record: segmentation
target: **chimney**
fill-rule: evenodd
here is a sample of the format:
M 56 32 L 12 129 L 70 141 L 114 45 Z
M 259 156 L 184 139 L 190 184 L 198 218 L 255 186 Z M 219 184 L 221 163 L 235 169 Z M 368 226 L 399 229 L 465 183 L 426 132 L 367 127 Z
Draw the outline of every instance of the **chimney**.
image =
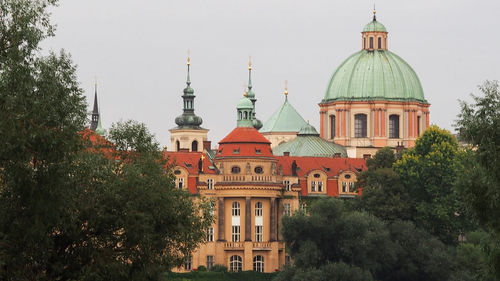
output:
M 211 141 L 203 141 L 203 146 L 204 150 L 208 150 L 207 151 L 211 150 Z
M 287 157 L 290 156 L 290 152 L 286 151 L 284 153 L 283 151 L 283 156 Z

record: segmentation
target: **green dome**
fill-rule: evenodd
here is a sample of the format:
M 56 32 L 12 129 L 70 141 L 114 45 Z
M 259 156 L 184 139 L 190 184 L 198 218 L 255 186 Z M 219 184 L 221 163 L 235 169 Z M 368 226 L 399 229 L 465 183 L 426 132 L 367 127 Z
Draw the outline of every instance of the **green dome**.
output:
M 308 157 L 306 156 L 315 157 L 336 157 L 338 154 L 341 157 L 347 157 L 347 152 L 344 146 L 328 141 L 320 137 L 316 130 L 312 125 L 306 124 L 301 130 L 297 137 L 287 142 L 281 144 L 272 149 L 275 156 L 282 156 L 285 152 L 289 152 L 291 156 Z
M 330 81 L 324 98 L 322 102 L 324 103 L 332 101 L 366 101 L 375 100 L 398 101 L 413 101 L 427 103 L 424 97 L 423 90 L 418 77 L 414 70 L 401 58 L 392 52 L 385 50 L 378 50 L 374 51 L 362 50 L 348 57 L 338 68 L 334 73 Z
M 364 26 L 363 32 L 387 32 L 387 31 L 384 25 L 379 22 L 375 20 L 374 20 Z
M 281 107 L 265 122 L 263 127 L 258 131 L 262 133 L 277 132 L 299 132 L 301 128 L 308 124 L 300 115 L 296 110 L 289 102 L 287 97 L 285 97 L 285 101 Z
M 246 97 L 241 98 L 237 104 L 237 109 L 253 109 L 253 105 L 250 99 Z

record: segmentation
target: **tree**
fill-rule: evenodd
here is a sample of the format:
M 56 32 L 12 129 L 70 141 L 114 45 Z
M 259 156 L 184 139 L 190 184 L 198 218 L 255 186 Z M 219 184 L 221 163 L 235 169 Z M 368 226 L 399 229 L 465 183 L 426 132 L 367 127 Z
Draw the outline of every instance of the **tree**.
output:
M 404 187 L 399 176 L 392 168 L 393 163 L 396 161 L 394 153 L 391 148 L 382 148 L 373 157 L 367 160 L 368 170 L 361 173 L 358 179 L 358 185 L 363 187 L 362 195 L 356 198 L 353 202 L 354 208 L 366 211 L 375 216 L 387 221 L 402 220 L 407 220 L 411 218 L 411 208 L 410 199 L 408 193 Z
M 0 280 L 135 280 L 154 279 L 157 272 L 180 264 L 186 254 L 195 248 L 202 239 L 204 230 L 212 221 L 205 201 L 191 200 L 190 195 L 174 188 L 172 176 L 156 142 L 144 125 L 131 122 L 115 125 L 109 137 L 117 145 L 101 140 L 107 147 L 95 147 L 85 140 L 90 132 L 83 131 L 87 122 L 86 105 L 76 77 L 76 69 L 67 53 L 63 52 L 39 57 L 39 42 L 54 33 L 46 7 L 57 4 L 56 0 L 0 0 L 0 133 L 0 264 Z
M 459 195 L 454 187 L 460 166 L 460 155 L 456 139 L 447 131 L 433 125 L 424 132 L 417 140 L 414 148 L 409 149 L 394 165 L 394 169 L 401 179 L 411 199 L 412 211 L 412 219 L 418 227 L 422 228 L 447 243 L 456 243 L 459 235 L 463 232 L 468 220 Z
M 394 221 L 390 223 L 385 222 L 364 212 L 352 211 L 345 207 L 345 203 L 338 199 L 330 198 L 316 201 L 311 207 L 308 217 L 299 211 L 292 216 L 283 218 L 283 237 L 287 245 L 287 249 L 294 262 L 294 266 L 286 269 L 278 275 L 278 280 L 384 280 L 390 281 L 401 280 L 447 280 L 453 269 L 452 256 L 443 243 L 429 234 L 424 230 L 418 228 L 411 222 Z M 339 272 L 334 273 L 333 267 Z M 321 276 L 330 276 L 325 279 Z
M 457 186 L 465 200 L 468 207 L 494 241 L 487 256 L 488 263 L 495 273 L 497 279 L 500 279 L 500 223 L 498 219 L 500 212 L 500 206 L 497 199 L 500 195 L 500 91 L 497 81 L 487 81 L 479 88 L 482 94 L 478 96 L 472 95 L 474 102 L 471 104 L 461 101 L 461 112 L 458 116 L 456 124 L 460 139 L 471 145 L 471 149 L 468 149 L 463 160 L 463 168 L 460 174 Z M 475 250 L 470 249 L 469 253 Z

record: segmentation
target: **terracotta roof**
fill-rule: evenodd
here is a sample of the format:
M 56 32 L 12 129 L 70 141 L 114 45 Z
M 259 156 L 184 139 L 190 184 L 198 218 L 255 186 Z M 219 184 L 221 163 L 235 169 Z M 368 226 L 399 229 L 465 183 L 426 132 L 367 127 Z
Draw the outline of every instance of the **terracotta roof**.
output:
M 282 156 L 278 157 L 278 166 L 281 165 L 283 170 L 283 175 L 292 175 L 292 171 L 291 167 L 294 160 L 298 166 L 297 173 L 298 177 L 303 177 L 313 170 L 320 170 L 326 173 L 328 177 L 333 177 L 338 175 L 342 171 L 349 170 L 355 172 L 360 172 L 366 169 L 366 163 L 364 159 L 360 158 L 341 158 L 319 157 L 299 157 Z
M 237 127 L 223 139 L 218 143 L 220 144 L 231 143 L 265 143 L 270 144 L 270 141 L 268 140 L 254 128 L 252 127 Z
M 178 165 L 187 169 L 190 175 L 197 174 L 199 173 L 198 166 L 198 162 L 203 154 L 205 158 L 203 161 L 203 173 L 208 174 L 216 174 L 217 170 L 213 167 L 215 167 L 206 154 L 201 152 L 164 152 L 164 156 L 168 159 L 170 164 Z M 211 166 L 214 169 L 210 169 Z

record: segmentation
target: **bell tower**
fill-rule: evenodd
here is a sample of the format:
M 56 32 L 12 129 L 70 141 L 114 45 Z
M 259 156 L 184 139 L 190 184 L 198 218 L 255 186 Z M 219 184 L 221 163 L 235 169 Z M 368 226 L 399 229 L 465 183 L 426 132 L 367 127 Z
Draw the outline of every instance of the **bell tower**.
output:
M 171 134 L 171 146 L 173 151 L 177 151 L 202 152 L 204 148 L 204 142 L 207 141 L 207 134 L 209 130 L 201 127 L 202 122 L 202 118 L 194 114 L 194 101 L 195 97 L 193 88 L 191 88 L 190 73 L 190 58 L 188 55 L 187 62 L 187 74 L 186 87 L 183 91 L 183 113 L 174 120 L 178 127 L 169 130 Z

